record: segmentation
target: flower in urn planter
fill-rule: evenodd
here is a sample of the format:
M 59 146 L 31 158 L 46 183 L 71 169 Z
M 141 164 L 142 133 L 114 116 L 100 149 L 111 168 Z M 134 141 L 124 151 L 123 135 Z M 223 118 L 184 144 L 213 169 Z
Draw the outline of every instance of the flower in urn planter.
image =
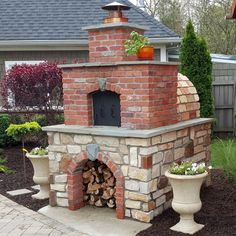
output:
M 33 149 L 30 151 L 31 156 L 32 155 L 37 155 L 41 156 L 48 155 L 48 147 L 44 148 L 40 147 L 37 147 Z
M 35 183 L 40 185 L 40 190 L 38 194 L 32 195 L 33 198 L 40 199 L 45 199 L 49 197 L 49 167 L 48 150 L 47 148 L 37 147 L 36 147 L 29 152 L 25 149 L 22 150 L 26 152 L 26 157 L 30 160 L 33 166 L 34 170 L 34 174 L 33 179 Z
M 170 167 L 169 171 L 171 174 L 182 175 L 195 175 L 204 173 L 208 171 L 208 169 L 209 169 L 213 168 L 210 166 L 208 167 L 204 164 L 206 163 L 200 163 L 184 162 L 179 163 L 181 164 L 173 163 Z
M 165 176 L 168 178 L 171 185 L 173 189 L 173 195 L 172 208 L 180 214 L 180 221 L 175 225 L 171 228 L 172 230 L 184 233 L 193 234 L 198 231 L 204 227 L 204 225 L 196 223 L 194 220 L 194 213 L 198 212 L 201 208 L 202 204 L 200 198 L 200 189 L 203 182 L 206 178 L 208 174 L 208 169 L 211 169 L 211 167 L 207 167 L 204 162 L 199 164 L 190 162 L 182 162 L 179 164 L 175 163 L 170 166 L 170 169 L 165 172 Z

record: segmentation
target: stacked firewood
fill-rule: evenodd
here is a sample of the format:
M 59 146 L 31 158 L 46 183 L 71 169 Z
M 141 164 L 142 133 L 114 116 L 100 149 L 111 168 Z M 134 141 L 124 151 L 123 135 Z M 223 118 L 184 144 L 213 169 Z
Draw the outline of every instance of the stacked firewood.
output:
M 88 161 L 85 165 L 83 172 L 83 183 L 85 187 L 84 192 L 84 200 L 87 204 L 92 205 L 94 205 L 98 207 L 102 207 L 107 206 L 110 208 L 114 208 L 115 206 L 115 178 L 110 170 L 106 165 L 101 162 L 96 160 L 97 161 Z

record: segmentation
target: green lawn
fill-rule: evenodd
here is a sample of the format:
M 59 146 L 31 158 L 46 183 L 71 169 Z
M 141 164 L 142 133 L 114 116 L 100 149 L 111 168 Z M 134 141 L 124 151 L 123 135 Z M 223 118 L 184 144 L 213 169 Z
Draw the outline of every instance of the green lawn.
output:
M 227 177 L 232 180 L 236 183 L 236 139 L 232 140 L 226 140 L 216 139 L 212 141 L 211 149 L 211 153 L 212 151 L 211 158 L 211 162 L 210 162 L 213 167 L 222 167 Z

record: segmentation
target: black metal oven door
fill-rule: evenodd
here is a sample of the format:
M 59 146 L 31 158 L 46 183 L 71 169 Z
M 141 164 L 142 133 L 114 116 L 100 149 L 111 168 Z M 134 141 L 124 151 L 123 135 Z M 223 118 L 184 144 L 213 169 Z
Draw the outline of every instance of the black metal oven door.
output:
M 121 124 L 120 107 L 120 101 L 119 94 L 113 93 L 115 92 L 105 91 L 101 91 L 97 92 L 92 95 L 93 101 L 93 109 L 94 125 L 113 126 L 118 126 L 118 128 Z

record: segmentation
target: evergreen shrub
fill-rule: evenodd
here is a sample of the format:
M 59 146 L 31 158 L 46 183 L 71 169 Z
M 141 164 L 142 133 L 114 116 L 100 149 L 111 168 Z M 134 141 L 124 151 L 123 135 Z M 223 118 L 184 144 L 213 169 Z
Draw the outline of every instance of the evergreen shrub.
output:
M 202 38 L 197 37 L 194 31 L 194 28 L 191 21 L 189 21 L 186 27 L 186 32 L 181 45 L 180 56 L 180 60 L 181 64 L 180 68 L 180 72 L 189 78 L 189 80 L 193 83 L 197 90 L 200 100 L 200 106 L 201 104 L 200 113 L 201 117 L 213 117 L 214 112 L 212 90 L 212 66 L 211 57 L 207 47 L 206 41 Z
M 1 116 L 0 114 L 0 147 L 5 147 L 12 144 L 16 144 L 15 143 L 14 139 L 13 139 L 7 135 L 6 130 L 9 127 L 10 123 L 10 116 L 6 114 L 2 114 Z

